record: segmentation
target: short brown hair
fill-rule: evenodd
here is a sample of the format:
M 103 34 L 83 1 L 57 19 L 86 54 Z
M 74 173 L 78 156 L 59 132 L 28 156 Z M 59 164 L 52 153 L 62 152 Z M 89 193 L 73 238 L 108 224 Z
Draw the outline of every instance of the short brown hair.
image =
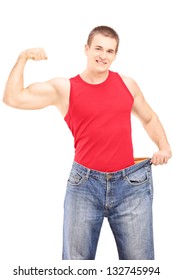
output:
M 119 43 L 120 39 L 119 41 L 119 36 L 117 32 L 112 28 L 108 26 L 98 26 L 91 30 L 91 32 L 89 34 L 87 41 L 88 46 L 90 46 L 95 35 L 100 34 L 101 34 L 107 37 L 114 38 L 117 42 L 116 52 L 118 51 Z

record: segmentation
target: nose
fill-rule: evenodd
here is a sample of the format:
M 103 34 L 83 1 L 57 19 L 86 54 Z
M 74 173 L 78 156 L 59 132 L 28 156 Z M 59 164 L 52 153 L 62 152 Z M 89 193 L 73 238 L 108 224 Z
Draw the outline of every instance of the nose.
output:
M 100 54 L 100 58 L 103 59 L 107 58 L 106 57 L 106 51 L 103 50 Z

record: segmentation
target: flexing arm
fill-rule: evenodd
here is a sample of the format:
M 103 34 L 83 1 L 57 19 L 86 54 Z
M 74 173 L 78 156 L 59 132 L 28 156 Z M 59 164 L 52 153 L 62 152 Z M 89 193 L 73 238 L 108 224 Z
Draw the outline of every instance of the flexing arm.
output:
M 19 56 L 17 61 L 10 74 L 6 84 L 3 101 L 8 105 L 16 108 L 23 109 L 40 109 L 46 107 L 50 105 L 54 105 L 58 107 L 64 111 L 63 104 L 64 101 L 62 96 L 63 92 L 67 92 L 68 88 L 68 83 L 66 79 L 59 78 L 51 80 L 47 82 L 41 83 L 36 83 L 32 84 L 25 88 L 24 87 L 24 81 L 23 74 L 26 63 L 28 59 L 32 59 L 37 61 L 47 59 L 47 56 L 44 50 L 40 48 L 38 49 L 30 49 L 22 52 Z
M 154 111 L 153 111 L 144 98 L 144 97 L 139 87 L 133 79 L 127 78 L 125 82 L 129 89 L 132 93 L 134 97 L 133 113 L 139 118 L 143 125 L 143 126 L 151 139 L 157 146 L 159 150 L 153 154 L 153 156 L 151 160 L 154 165 L 165 164 L 166 164 L 171 157 L 172 155 L 171 149 L 167 139 L 166 134 L 162 125 L 158 117 Z

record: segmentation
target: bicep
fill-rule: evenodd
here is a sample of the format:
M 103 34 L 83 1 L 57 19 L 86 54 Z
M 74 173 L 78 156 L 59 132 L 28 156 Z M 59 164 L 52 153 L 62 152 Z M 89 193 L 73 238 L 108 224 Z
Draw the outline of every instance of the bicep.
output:
M 50 105 L 55 105 L 58 101 L 58 94 L 56 90 L 51 84 L 52 83 L 45 82 L 47 83 L 36 83 L 32 84 L 24 89 L 22 91 L 18 96 L 17 99 L 17 106 L 14 106 L 22 109 L 41 109 L 46 107 Z
M 133 96 L 134 97 L 134 101 L 132 109 L 132 113 L 141 121 L 144 126 L 146 126 L 152 119 L 156 117 L 156 115 L 145 99 L 140 88 L 136 82 L 133 79 L 126 77 L 123 76 L 123 79 L 126 85 Z
M 132 110 L 133 114 L 141 121 L 144 126 L 148 124 L 156 114 L 154 112 L 147 102 L 142 94 L 139 94 L 134 98 L 134 102 Z
M 146 125 L 152 119 L 155 114 L 154 112 L 148 103 L 145 99 L 138 85 L 137 85 L 135 81 L 133 85 L 134 103 L 132 109 L 132 113 L 137 117 L 138 117 L 143 124 L 144 125 Z

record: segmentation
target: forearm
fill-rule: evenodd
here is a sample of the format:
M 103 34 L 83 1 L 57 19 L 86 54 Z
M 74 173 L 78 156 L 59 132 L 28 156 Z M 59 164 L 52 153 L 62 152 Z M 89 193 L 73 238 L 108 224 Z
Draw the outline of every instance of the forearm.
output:
M 6 104 L 11 106 L 15 106 L 15 100 L 16 100 L 18 95 L 22 92 L 24 85 L 24 79 L 23 74 L 25 65 L 27 61 L 26 57 L 22 54 L 18 57 L 18 59 L 11 72 L 9 76 L 5 87 L 3 100 Z
M 169 143 L 164 129 L 159 119 L 156 114 L 154 114 L 149 122 L 145 124 L 143 124 L 145 129 L 149 136 L 152 140 L 157 146 L 159 150 L 166 151 L 169 153 L 170 153 L 170 157 L 171 155 L 171 148 Z

